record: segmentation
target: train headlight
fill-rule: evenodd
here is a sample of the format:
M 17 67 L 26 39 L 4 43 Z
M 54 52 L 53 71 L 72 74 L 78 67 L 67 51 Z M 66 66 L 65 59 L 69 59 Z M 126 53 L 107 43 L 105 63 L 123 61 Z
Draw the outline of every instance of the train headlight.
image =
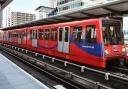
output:
M 122 52 L 126 52 L 126 48 L 122 48 Z
M 109 51 L 107 50 L 105 50 L 105 54 L 108 55 L 109 55 Z

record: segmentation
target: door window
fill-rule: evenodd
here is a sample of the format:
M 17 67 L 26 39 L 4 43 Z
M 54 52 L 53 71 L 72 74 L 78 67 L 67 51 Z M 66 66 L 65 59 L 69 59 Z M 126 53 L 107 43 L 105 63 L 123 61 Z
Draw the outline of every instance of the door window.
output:
M 59 28 L 59 41 L 62 41 L 63 32 L 63 28 Z
M 37 30 L 32 30 L 32 39 L 37 39 L 38 38 L 37 34 Z
M 65 27 L 65 42 L 68 42 L 69 40 L 69 27 Z
M 31 29 L 30 31 L 30 38 L 32 41 L 33 35 L 32 33 L 33 33 Z
M 35 35 L 34 33 L 35 37 L 33 38 L 38 39 L 38 34 L 37 36 L 38 31 L 36 29 L 35 31 Z

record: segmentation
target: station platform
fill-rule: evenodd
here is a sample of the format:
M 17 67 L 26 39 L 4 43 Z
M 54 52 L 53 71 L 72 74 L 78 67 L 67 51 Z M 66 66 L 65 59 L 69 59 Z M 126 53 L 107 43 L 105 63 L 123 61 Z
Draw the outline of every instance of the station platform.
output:
M 51 89 L 49 88 L 45 85 L 43 84 L 39 81 L 26 72 L 22 69 L 12 62 L 7 58 L 1 54 L 0 55 L 0 89 Z

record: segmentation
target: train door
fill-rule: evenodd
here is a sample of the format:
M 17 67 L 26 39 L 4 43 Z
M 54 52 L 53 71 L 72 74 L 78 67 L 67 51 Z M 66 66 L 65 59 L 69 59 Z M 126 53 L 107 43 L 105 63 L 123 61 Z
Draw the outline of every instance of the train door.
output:
M 69 43 L 70 31 L 70 27 L 62 27 L 64 28 L 59 28 L 58 33 L 59 31 L 58 38 L 59 38 L 58 41 L 58 51 L 61 52 L 65 53 L 69 53 Z
M 21 35 L 22 37 L 21 32 L 18 32 L 18 44 L 22 44 L 22 41 L 21 43 L 22 39 Z
M 38 34 L 38 30 L 32 30 L 32 45 L 33 47 L 37 47 L 37 40 L 38 36 L 37 38 Z

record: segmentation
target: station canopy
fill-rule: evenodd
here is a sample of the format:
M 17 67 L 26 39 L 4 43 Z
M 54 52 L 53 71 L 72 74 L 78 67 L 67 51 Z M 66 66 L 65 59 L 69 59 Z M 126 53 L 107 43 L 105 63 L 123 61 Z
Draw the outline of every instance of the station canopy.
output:
M 73 21 L 81 20 L 85 19 L 96 18 L 110 16 L 122 16 L 123 14 L 127 14 L 128 12 L 128 0 L 118 0 L 120 1 L 115 1 L 113 2 L 100 5 L 96 6 L 83 9 L 79 10 L 69 13 L 58 15 L 51 17 L 34 21 L 24 24 L 17 25 L 5 28 L 0 29 L 2 30 L 9 30 L 18 28 L 29 27 L 43 25 L 45 25 L 59 23 Z

